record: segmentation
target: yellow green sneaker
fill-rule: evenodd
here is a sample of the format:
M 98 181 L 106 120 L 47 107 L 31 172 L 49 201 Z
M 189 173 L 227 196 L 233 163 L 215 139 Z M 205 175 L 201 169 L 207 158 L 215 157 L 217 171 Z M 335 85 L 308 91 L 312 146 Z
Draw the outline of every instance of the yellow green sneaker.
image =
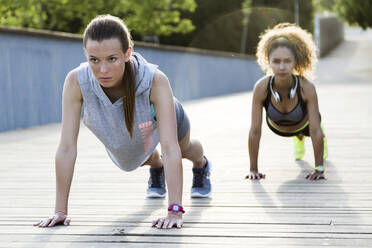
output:
M 305 154 L 305 137 L 304 137 L 301 139 L 300 139 L 296 136 L 294 136 L 294 158 L 297 160 L 302 159 Z
M 322 123 L 321 124 L 321 130 L 324 137 L 323 138 L 324 149 L 323 154 L 323 159 L 326 159 L 328 156 L 328 152 L 327 139 L 325 135 L 324 127 Z
M 323 139 L 324 148 L 323 155 L 323 159 L 326 159 L 328 156 L 328 152 L 327 139 L 325 135 Z

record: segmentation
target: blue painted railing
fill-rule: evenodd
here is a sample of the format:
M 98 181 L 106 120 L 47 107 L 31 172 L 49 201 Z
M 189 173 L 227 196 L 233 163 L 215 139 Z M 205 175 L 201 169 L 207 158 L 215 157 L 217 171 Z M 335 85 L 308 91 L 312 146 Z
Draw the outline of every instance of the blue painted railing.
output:
M 0 132 L 61 121 L 61 101 L 64 78 L 68 72 L 86 60 L 83 51 L 81 36 L 61 33 L 20 29 L 0 28 Z M 151 63 L 158 64 L 160 69 L 167 75 L 171 83 L 175 96 L 182 101 L 206 97 L 251 90 L 255 82 L 262 74 L 253 57 L 243 56 L 236 54 L 217 52 L 186 48 L 150 45 L 143 43 L 135 42 L 135 51 L 140 53 Z

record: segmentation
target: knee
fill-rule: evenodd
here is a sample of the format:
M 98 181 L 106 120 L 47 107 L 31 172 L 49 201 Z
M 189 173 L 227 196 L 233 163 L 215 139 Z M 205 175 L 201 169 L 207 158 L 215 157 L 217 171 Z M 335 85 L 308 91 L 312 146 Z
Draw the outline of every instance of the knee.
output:
M 187 144 L 184 144 L 180 145 L 180 147 L 182 158 L 186 158 L 188 154 L 189 154 L 191 149 L 191 145 L 190 142 L 187 142 Z
M 181 150 L 182 158 L 192 159 L 194 160 L 196 159 L 203 158 L 203 149 L 201 143 L 197 140 L 191 140 L 185 144 L 182 145 Z
M 150 159 L 150 160 L 155 161 L 159 160 L 160 159 L 160 155 L 158 151 L 158 150 L 155 149 L 153 153 L 151 154 Z
M 160 159 L 160 155 L 158 151 L 156 150 L 154 150 L 154 151 L 147 160 L 144 164 L 145 165 L 150 165 L 159 160 Z

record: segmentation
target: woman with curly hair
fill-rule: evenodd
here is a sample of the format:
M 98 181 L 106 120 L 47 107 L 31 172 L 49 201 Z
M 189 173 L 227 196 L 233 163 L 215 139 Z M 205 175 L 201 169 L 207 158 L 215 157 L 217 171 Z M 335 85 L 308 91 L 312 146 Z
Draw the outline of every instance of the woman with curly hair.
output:
M 315 160 L 315 171 L 305 176 L 309 180 L 314 180 L 325 179 L 323 161 L 327 156 L 327 151 L 326 138 L 321 123 L 321 117 L 319 111 L 317 95 L 315 87 L 309 80 L 313 74 L 314 67 L 317 61 L 316 54 L 316 47 L 312 39 L 311 34 L 295 25 L 287 23 L 282 23 L 271 29 L 266 30 L 260 37 L 256 54 L 258 63 L 266 74 L 263 78 L 259 79 L 255 85 L 253 92 L 251 124 L 248 141 L 250 161 L 250 174 L 245 178 L 254 179 L 258 179 L 265 178 L 265 174 L 258 171 L 258 160 L 259 144 L 261 135 L 262 115 L 262 109 L 265 108 L 266 112 L 266 121 L 269 128 L 275 133 L 281 136 L 294 138 L 294 156 L 296 160 L 302 158 L 305 153 L 305 148 L 304 144 L 305 136 L 310 136 L 312 140 Z

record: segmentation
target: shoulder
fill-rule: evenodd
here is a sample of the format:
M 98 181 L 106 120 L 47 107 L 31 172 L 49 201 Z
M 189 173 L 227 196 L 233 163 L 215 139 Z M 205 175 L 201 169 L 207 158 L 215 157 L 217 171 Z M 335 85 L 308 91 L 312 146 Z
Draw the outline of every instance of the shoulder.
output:
M 76 73 L 76 77 L 78 81 L 79 84 L 83 84 L 88 82 L 94 77 L 93 74 L 90 69 L 88 62 L 83 62 L 77 67 L 71 71 L 69 72 L 73 72 Z
M 301 93 L 305 101 L 306 100 L 310 100 L 314 98 L 316 98 L 316 88 L 314 84 L 307 79 L 303 77 L 300 77 Z
M 253 93 L 255 95 L 263 97 L 266 97 L 270 76 L 264 76 L 257 81 L 254 86 Z
M 64 84 L 64 94 L 66 94 L 66 93 L 72 96 L 79 98 L 81 98 L 81 92 L 78 80 L 78 73 L 79 67 L 77 67 L 69 72 L 66 77 Z
M 162 101 L 167 98 L 171 97 L 173 95 L 171 87 L 169 81 L 167 77 L 161 70 L 157 69 L 156 70 L 153 77 L 152 88 L 150 92 L 150 100 L 153 104 L 154 103 L 158 101 Z
M 157 69 L 156 69 L 154 73 L 153 80 L 153 87 L 157 85 L 169 84 L 169 82 L 168 78 L 161 70 Z
M 152 82 L 152 89 L 150 93 L 152 95 L 154 94 L 154 92 L 158 92 L 158 93 L 164 91 L 170 88 L 170 84 L 168 79 L 167 77 L 161 70 L 157 69 L 156 69 L 154 73 L 153 79 Z
M 65 84 L 78 84 L 78 73 L 79 67 L 76 68 L 68 72 L 65 79 Z

